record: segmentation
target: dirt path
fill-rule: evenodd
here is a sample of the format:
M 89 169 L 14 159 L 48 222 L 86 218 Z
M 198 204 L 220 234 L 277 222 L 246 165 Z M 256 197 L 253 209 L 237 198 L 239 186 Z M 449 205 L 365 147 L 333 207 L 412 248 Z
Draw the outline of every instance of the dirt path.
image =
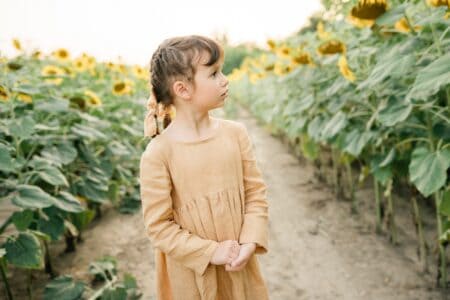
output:
M 414 240 L 403 238 L 408 242 L 399 249 L 389 244 L 385 237 L 375 235 L 369 224 L 350 215 L 348 203 L 334 200 L 330 190 L 314 178 L 314 169 L 311 164 L 301 162 L 288 152 L 288 147 L 262 129 L 245 111 L 240 111 L 237 120 L 246 124 L 254 142 L 258 160 L 268 186 L 270 225 L 269 253 L 258 257 L 270 291 L 271 299 L 381 299 L 385 300 L 446 299 L 443 295 L 434 289 L 434 282 L 431 275 L 421 275 L 418 271 L 417 262 L 407 254 L 414 253 Z M 120 272 L 129 272 L 137 277 L 139 286 L 144 293 L 143 299 L 155 299 L 154 286 L 154 267 L 153 252 L 149 241 L 144 233 L 141 213 L 130 215 L 121 215 L 113 210 L 108 210 L 100 221 L 84 234 L 85 242 L 80 245 L 76 253 L 56 258 L 55 265 L 64 273 L 70 273 L 77 277 L 87 277 L 88 263 L 104 254 L 114 255 L 118 258 Z M 55 246 L 53 251 L 60 251 Z M 399 231 L 400 239 L 403 232 Z

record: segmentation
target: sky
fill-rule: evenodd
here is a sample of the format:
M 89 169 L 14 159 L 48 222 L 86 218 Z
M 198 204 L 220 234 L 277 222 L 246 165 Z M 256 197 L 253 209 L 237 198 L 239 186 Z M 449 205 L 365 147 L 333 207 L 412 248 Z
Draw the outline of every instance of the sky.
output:
M 37 48 L 46 53 L 61 47 L 69 50 L 72 56 L 85 52 L 102 60 L 122 61 L 126 63 L 145 65 L 160 42 L 166 38 L 179 35 L 198 34 L 213 37 L 217 34 L 227 34 L 229 42 L 233 45 L 243 42 L 252 42 L 262 47 L 266 47 L 265 43 L 267 39 L 281 39 L 295 32 L 307 23 L 308 17 L 322 8 L 319 0 L 299 1 L 278 0 L 274 1 L 258 0 L 227 0 L 223 1 L 201 0 L 162 0 L 158 1 L 138 0 L 0 0 L 0 50 L 3 55 L 11 56 L 16 53 L 11 42 L 12 38 L 18 38 L 25 49 L 31 50 Z

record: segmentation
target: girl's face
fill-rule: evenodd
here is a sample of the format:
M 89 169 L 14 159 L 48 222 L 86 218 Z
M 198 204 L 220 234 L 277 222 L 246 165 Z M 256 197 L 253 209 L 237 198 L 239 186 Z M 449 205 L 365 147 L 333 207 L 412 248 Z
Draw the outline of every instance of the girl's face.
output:
M 204 64 L 208 62 L 209 56 L 204 54 L 201 58 L 197 67 L 197 71 L 194 78 L 196 86 L 195 90 L 193 91 L 192 98 L 196 105 L 203 110 L 209 110 L 223 105 L 225 99 L 228 95 L 228 81 L 226 77 L 222 72 L 223 61 L 219 61 L 215 64 L 211 66 L 205 66 Z

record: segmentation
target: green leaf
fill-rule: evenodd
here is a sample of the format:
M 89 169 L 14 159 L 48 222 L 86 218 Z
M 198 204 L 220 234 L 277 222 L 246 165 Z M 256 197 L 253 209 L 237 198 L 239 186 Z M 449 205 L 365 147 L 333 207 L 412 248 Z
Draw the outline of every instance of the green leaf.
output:
M 43 252 L 39 241 L 37 237 L 32 234 L 28 232 L 22 232 L 17 235 L 8 237 L 4 247 L 6 251 L 6 259 L 9 263 L 13 265 L 21 268 L 32 269 L 41 269 L 44 267 L 44 263 Z
M 321 132 L 322 127 L 324 122 L 323 118 L 319 115 L 317 115 L 308 125 L 307 132 L 308 134 L 313 140 L 318 141 L 320 140 Z
M 372 132 L 362 132 L 358 129 L 354 129 L 349 133 L 345 136 L 345 140 L 344 142 L 346 146 L 343 150 L 346 152 L 351 154 L 356 157 L 359 156 L 366 144 L 371 140 L 374 135 Z
M 439 150 L 435 152 L 430 152 L 427 148 L 419 147 L 414 149 L 409 167 L 409 172 L 410 180 L 425 197 L 427 197 L 441 188 L 445 184 L 447 177 L 446 171 L 450 165 L 450 149 Z
M 41 179 L 42 179 L 48 183 L 55 186 L 69 186 L 69 184 L 66 178 L 58 168 L 51 166 L 46 166 L 46 167 L 38 171 L 37 172 L 37 173 Z
M 27 229 L 33 221 L 34 215 L 33 211 L 28 209 L 24 209 L 26 210 L 18 211 L 14 212 L 12 216 L 12 221 L 15 226 L 19 231 L 23 231 Z
M 379 25 L 393 25 L 405 15 L 405 10 L 409 4 L 405 3 L 404 4 L 398 5 L 387 11 L 382 15 L 376 19 L 375 23 Z
M 34 104 L 34 109 L 38 111 L 42 111 L 46 112 L 55 113 L 67 112 L 69 109 L 69 101 L 65 99 L 61 98 L 50 97 L 46 99 L 39 101 Z
M 384 186 L 386 185 L 388 181 L 392 178 L 392 169 L 391 165 L 382 166 L 384 161 L 387 159 L 382 156 L 383 155 L 376 155 L 371 159 L 370 164 L 370 173 L 372 173 L 376 180 L 382 184 Z
M 418 70 L 418 74 L 412 88 L 407 96 L 408 101 L 411 98 L 417 99 L 421 99 L 425 100 L 429 97 L 437 93 L 441 87 L 450 83 L 450 53 L 446 53 L 427 66 L 420 70 Z
M 347 124 L 347 118 L 345 114 L 341 111 L 340 111 L 332 117 L 325 125 L 322 131 L 321 135 L 322 139 L 330 139 L 334 137 L 338 132 L 344 129 Z
M 127 300 L 127 293 L 125 288 L 120 286 L 115 286 L 117 287 L 112 287 L 108 288 L 105 290 L 103 292 L 100 299 L 103 300 Z
M 71 163 L 77 156 L 77 151 L 71 143 L 63 143 L 59 144 L 44 148 L 41 152 L 42 157 L 52 159 L 50 160 L 55 161 L 60 165 L 65 165 Z
M 19 139 L 26 139 L 30 137 L 34 131 L 35 122 L 33 118 L 30 116 L 26 116 L 24 117 L 19 119 L 11 120 L 11 121 L 9 125 L 9 131 L 12 136 L 14 136 Z
M 108 137 L 101 132 L 91 127 L 86 126 L 81 124 L 76 124 L 71 127 L 71 131 L 82 138 L 93 139 L 105 139 Z
M 43 208 L 48 207 L 54 204 L 57 200 L 37 186 L 25 185 L 18 185 L 17 188 L 17 193 L 12 199 L 13 204 L 23 208 L 32 208 L 30 209 L 39 208 Z
M 412 110 L 412 104 L 406 101 L 401 101 L 397 99 L 393 96 L 390 96 L 387 102 L 382 102 L 382 107 L 379 112 L 377 118 L 383 125 L 388 126 L 392 126 L 396 124 L 405 120 L 410 114 Z
M 74 281 L 71 276 L 67 275 L 63 275 L 54 279 L 45 286 L 44 295 L 44 300 L 56 300 L 54 299 L 63 300 L 73 300 L 82 299 L 82 295 L 85 289 L 85 283 L 78 281 Z
M 63 191 L 61 191 L 58 196 L 57 195 L 58 201 L 54 205 L 64 211 L 77 213 L 78 212 L 84 211 L 84 208 L 78 200 L 71 193 Z
M 409 73 L 410 69 L 414 66 L 416 59 L 414 53 L 406 55 L 401 55 L 399 54 L 392 57 L 386 56 L 381 58 L 375 66 L 368 78 L 359 84 L 357 88 L 359 90 L 366 88 L 370 88 L 380 83 L 388 77 L 392 78 L 403 77 Z
M 319 148 L 317 144 L 307 135 L 303 134 L 301 138 L 301 149 L 303 154 L 307 159 L 312 160 L 316 159 L 319 153 Z
M 445 192 L 444 190 L 443 196 L 441 202 L 439 206 L 439 212 L 444 215 L 450 218 L 450 190 L 446 190 Z
M 37 221 L 37 229 L 42 232 L 50 236 L 51 240 L 54 241 L 58 240 L 59 238 L 64 232 L 65 227 L 64 226 L 64 219 L 60 216 L 57 214 L 50 214 L 48 220 L 41 218 Z
M 0 171 L 7 173 L 14 171 L 14 168 L 13 159 L 10 154 L 8 149 L 5 145 L 1 144 L 0 145 Z

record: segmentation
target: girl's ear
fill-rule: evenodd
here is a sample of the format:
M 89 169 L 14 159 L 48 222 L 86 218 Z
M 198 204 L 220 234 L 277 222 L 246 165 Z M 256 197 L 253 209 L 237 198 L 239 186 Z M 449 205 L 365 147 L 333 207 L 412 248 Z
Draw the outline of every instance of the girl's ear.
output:
M 173 88 L 175 95 L 181 98 L 187 99 L 190 98 L 191 94 L 191 91 L 190 86 L 189 86 L 185 83 L 182 81 L 175 81 L 173 85 Z

